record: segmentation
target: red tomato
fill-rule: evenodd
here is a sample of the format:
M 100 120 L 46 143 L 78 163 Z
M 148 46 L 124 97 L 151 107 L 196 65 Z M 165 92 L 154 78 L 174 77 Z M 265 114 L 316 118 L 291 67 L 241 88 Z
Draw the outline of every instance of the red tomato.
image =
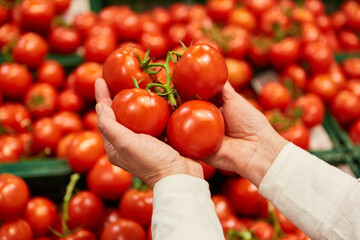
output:
M 250 82 L 253 75 L 253 71 L 252 68 L 249 63 L 243 60 L 239 60 L 228 58 L 225 59 L 228 71 L 228 80 L 233 87 L 234 89 L 238 90 L 248 85 Z
M 227 43 L 226 47 L 227 48 L 223 49 L 227 56 L 233 58 L 237 59 L 241 59 L 246 55 L 247 55 L 250 45 L 250 41 L 249 34 L 247 31 L 240 27 L 235 25 L 228 25 L 224 27 L 222 31 L 222 35 L 226 38 L 231 38 Z
M 297 235 L 293 234 L 287 234 L 283 237 L 277 239 L 280 240 L 300 240 L 300 239 Z
M 315 42 L 319 41 L 322 35 L 322 33 L 318 26 L 312 23 L 305 23 L 301 24 L 301 40 L 302 44 L 310 43 L 311 42 Z
M 282 137 L 291 142 L 299 147 L 304 148 L 302 149 L 307 150 L 309 149 L 310 135 L 308 128 L 303 124 L 301 123 L 296 123 L 291 127 L 284 131 L 279 133 Z
M 51 85 L 56 88 L 60 88 L 63 84 L 65 79 L 65 71 L 61 64 L 55 61 L 51 60 L 46 60 L 37 70 L 37 81 L 43 83 L 47 83 Z
M 121 218 L 120 215 L 119 210 L 116 208 L 106 208 L 101 223 L 97 228 L 96 233 L 100 236 L 104 229 L 110 224 L 115 222 Z
M 71 111 L 76 112 L 80 111 L 83 107 L 84 104 L 82 99 L 81 97 L 75 90 L 71 89 L 68 89 L 61 92 L 60 91 L 59 98 L 59 110 L 62 111 Z
M 232 230 L 239 231 L 245 230 L 247 228 L 244 222 L 239 219 L 236 215 L 231 215 L 226 218 L 221 220 L 220 218 L 220 220 L 224 233 L 227 233 L 228 230 Z
M 17 162 L 19 161 L 21 156 L 24 151 L 24 148 L 22 140 L 18 137 L 13 136 L 9 135 L 3 135 L 5 136 L 0 136 L 0 164 L 2 163 L 6 163 Z
M 255 221 L 255 222 L 251 224 L 250 230 L 252 231 L 256 238 L 256 239 L 263 240 L 272 240 L 274 236 L 275 230 L 274 232 L 274 227 L 268 223 L 264 221 Z
M 187 32 L 186 25 L 179 23 L 172 25 L 168 30 L 167 34 L 168 36 L 168 40 L 171 47 L 173 48 L 181 45 L 180 42 L 185 42 L 187 38 Z
M 197 159 L 201 159 L 205 158 L 213 153 L 221 146 L 225 131 L 224 121 L 220 111 L 215 106 L 209 102 L 200 100 L 192 100 L 181 105 L 169 118 L 167 129 L 167 136 L 170 145 L 182 155 Z
M 98 17 L 94 12 L 88 11 L 90 12 L 84 12 L 76 15 L 73 20 L 73 25 L 76 29 L 80 30 L 79 31 L 83 37 L 87 35 L 87 33 L 98 21 Z
M 139 84 L 140 88 L 145 88 L 147 84 L 151 82 L 151 79 L 146 72 L 141 69 L 140 63 L 137 57 L 133 51 L 135 51 L 143 60 L 145 53 L 139 49 L 134 48 L 130 49 L 124 46 L 118 49 L 111 54 L 107 59 L 104 64 L 103 69 L 103 76 L 106 82 L 113 97 L 122 90 L 125 89 L 134 88 L 134 83 L 132 77 L 134 77 L 138 81 L 142 80 Z
M 356 144 L 359 145 L 360 143 L 360 120 L 357 120 L 351 127 L 349 133 L 350 136 L 352 141 Z
M 235 180 L 230 191 L 229 198 L 235 211 L 239 214 L 246 216 L 259 216 L 264 214 L 267 210 L 267 203 L 266 199 L 261 196 L 258 192 L 258 188 L 250 182 L 244 178 L 239 178 Z
M 7 20 L 9 15 L 9 11 L 7 7 L 3 5 L 0 5 L 0 25 L 4 24 Z
M 269 61 L 268 52 L 271 45 L 272 44 L 270 40 L 266 38 L 253 38 L 252 43 L 249 49 L 249 57 L 251 61 L 255 66 L 263 68 L 269 65 Z
M 17 103 L 12 103 L 8 102 L 1 105 L 0 106 L 0 126 L 6 131 L 10 131 L 8 132 L 12 133 L 15 131 L 17 133 L 27 132 L 29 127 L 31 123 L 30 115 L 26 108 L 21 104 Z
M 316 18 L 316 22 L 319 27 L 322 31 L 328 31 L 332 29 L 332 27 L 330 17 L 324 14 L 322 15 L 321 15 Z
M 189 20 L 190 11 L 190 7 L 183 3 L 175 3 L 171 5 L 169 9 L 170 15 L 174 23 L 187 23 Z
M 358 5 L 358 7 L 354 12 L 354 13 L 348 16 L 347 26 L 351 29 L 356 32 L 360 31 L 360 5 Z
M 345 25 L 347 21 L 347 18 L 344 12 L 342 11 L 335 11 L 330 15 L 331 25 L 332 26 L 334 30 L 342 29 Z
M 105 151 L 103 142 L 99 134 L 91 131 L 86 131 L 79 133 L 73 140 L 69 152 L 69 164 L 73 171 L 80 173 L 83 173 L 90 169 L 94 165 L 96 161 Z
M 297 99 L 294 104 L 295 108 L 301 108 L 302 110 L 302 114 L 301 119 L 304 124 L 309 128 L 313 127 L 319 124 L 321 124 L 324 118 L 325 110 L 325 106 L 323 102 L 317 95 L 309 93 Z
M 337 119 L 338 119 L 341 124 L 345 125 L 352 122 L 353 121 L 359 117 L 360 117 L 360 98 L 351 92 L 347 90 L 341 90 L 332 101 L 331 104 L 331 108 L 332 112 Z
M 297 228 L 293 223 L 277 210 L 275 210 L 276 216 L 279 222 L 281 229 L 286 233 L 295 233 L 295 232 Z
M 51 114 L 56 110 L 58 102 L 58 93 L 53 86 L 46 83 L 37 83 L 32 85 L 26 93 L 24 99 L 25 104 L 28 109 L 32 115 L 32 116 L 37 117 L 43 117 L 47 116 Z
M 76 81 L 75 79 L 74 87 L 77 93 L 78 93 L 86 100 L 91 101 L 95 100 L 95 86 L 94 86 L 96 79 L 101 78 L 103 69 L 101 65 L 97 63 L 91 62 L 86 62 L 77 67 L 75 71 L 75 75 Z
M 165 57 L 169 48 L 168 42 L 166 36 L 162 33 L 143 33 L 140 39 L 140 42 L 143 48 L 148 49 L 151 45 L 151 49 L 150 54 L 152 57 L 159 58 Z
M 140 16 L 142 28 L 142 34 L 147 33 L 160 33 L 162 32 L 160 27 L 157 25 L 156 24 L 151 17 L 150 13 L 146 12 L 145 12 L 140 15 Z
M 17 40 L 21 35 L 19 27 L 16 24 L 12 23 L 6 23 L 1 26 L 0 27 L 0 48 L 8 44 Z
M 80 229 L 78 230 L 77 230 L 73 233 L 65 237 L 60 239 L 61 240 L 96 240 L 96 239 L 95 235 L 91 232 L 85 229 Z
M 60 111 L 62 112 L 57 112 L 52 118 L 54 122 L 60 130 L 61 131 L 63 135 L 73 132 L 77 132 L 82 130 L 83 128 L 82 120 L 79 115 L 73 112 L 69 111 Z
M 194 45 L 186 50 L 179 61 L 175 65 L 172 78 L 175 88 L 183 99 L 189 100 L 198 97 L 203 100 L 207 100 L 211 98 L 221 91 L 228 77 L 228 73 L 226 63 L 221 54 L 215 49 L 208 45 Z M 217 68 L 213 68 L 216 64 Z M 196 78 L 196 82 L 192 80 Z M 193 86 L 190 89 L 189 86 Z
M 145 240 L 145 230 L 137 223 L 131 220 L 124 219 L 120 219 L 115 222 L 109 224 L 104 230 L 101 235 L 101 240 L 109 240 L 124 239 L 141 240 Z
M 66 27 L 60 26 L 56 26 L 51 29 L 51 30 L 49 34 L 49 44 L 52 51 L 56 53 L 67 54 L 75 52 L 80 45 L 82 40 L 81 36 L 79 31 L 73 28 Z
M 54 225 L 56 218 L 57 212 L 55 204 L 49 199 L 42 197 L 35 197 L 30 199 L 27 205 L 25 213 L 25 219 L 31 227 L 33 231 L 34 236 L 43 236 L 50 232 L 50 228 Z
M 275 67 L 280 68 L 292 63 L 295 63 L 299 58 L 300 53 L 299 49 L 299 45 L 298 41 L 294 38 L 285 38 L 279 42 L 272 45 L 269 50 L 269 55 L 270 61 Z
M 351 79 L 347 82 L 346 87 L 346 89 L 350 91 L 357 96 L 360 97 L 360 79 L 358 79 L 354 78 L 356 79 Z
M 229 200 L 225 195 L 220 195 L 220 194 L 218 195 L 213 195 L 211 198 L 213 202 L 215 207 L 215 211 L 220 221 L 225 220 L 231 216 L 235 214 L 234 213 L 233 209 Z
M 228 24 L 233 25 L 237 25 L 249 31 L 251 31 L 255 29 L 256 25 L 256 19 L 252 12 L 247 9 L 243 7 L 238 7 L 240 8 L 235 8 L 230 14 L 228 20 Z
M 353 57 L 355 58 L 349 58 L 343 61 L 342 65 L 343 69 L 343 70 L 345 74 L 348 78 L 360 78 L 360 58 Z
M 143 89 L 125 89 L 118 93 L 115 97 L 112 103 L 112 108 L 114 111 L 117 121 L 128 128 L 137 133 L 144 133 L 152 136 L 157 137 L 163 132 L 165 128 L 170 115 L 170 111 L 168 103 L 164 98 L 160 97 L 154 93 L 149 93 Z
M 25 132 L 27 133 L 22 133 L 18 135 L 23 144 L 23 150 L 24 148 L 23 154 L 24 156 L 28 156 L 32 153 L 31 152 L 33 141 L 33 134 L 29 132 Z
M 83 118 L 83 124 L 86 129 L 93 130 L 97 130 L 98 121 L 97 120 L 97 115 L 95 111 L 90 111 L 86 113 Z
M 120 14 L 116 15 L 115 20 L 115 28 L 119 37 L 122 39 L 127 40 L 136 40 L 140 38 L 142 31 L 142 27 L 141 20 L 138 14 L 130 10 L 128 10 L 123 12 L 123 14 Z
M 122 195 L 130 186 L 132 182 L 132 175 L 124 170 L 110 163 L 106 155 L 102 155 L 96 162 L 87 175 L 87 185 L 90 190 L 102 198 L 108 200 L 119 200 Z
M 113 24 L 112 24 L 107 21 L 100 21 L 90 28 L 87 33 L 87 38 L 91 37 L 102 36 L 108 36 L 109 38 L 113 38 L 117 43 L 117 35 L 114 27 Z
M 340 43 L 343 49 L 348 50 L 358 50 L 360 47 L 360 41 L 356 33 L 348 30 L 343 30 L 339 32 L 338 38 Z
M 22 219 L 18 219 L 13 221 L 5 222 L 0 226 L 0 236 L 1 236 L 3 240 L 20 240 L 18 239 L 25 240 L 32 240 L 33 236 L 32 231 L 28 223 Z
M 62 13 L 68 9 L 70 5 L 71 1 L 72 0 L 53 0 L 55 7 L 56 12 L 58 13 Z
M 26 208 L 27 203 L 29 199 L 29 189 L 25 181 L 19 177 L 11 174 L 0 174 L 0 220 L 4 221 L 11 220 L 18 218 L 22 216 Z M 4 227 L 4 225 L 1 226 Z
M 333 62 L 330 67 L 329 72 L 333 81 L 336 85 L 339 90 L 345 88 L 346 86 L 346 81 L 347 81 L 345 76 L 341 68 L 338 63 L 334 62 Z
M 152 12 L 150 13 L 153 20 L 162 30 L 163 31 L 165 31 L 171 26 L 172 22 L 171 16 L 169 12 L 170 11 L 166 9 L 161 7 L 156 7 L 150 11 Z
M 144 51 L 144 50 L 140 44 L 130 41 L 126 41 L 128 42 L 122 42 L 119 46 L 118 48 L 125 48 L 125 46 L 128 50 L 130 48 L 134 50 L 134 48 L 139 50 Z M 138 52 L 137 52 L 138 54 L 140 53 Z
M 100 222 L 103 216 L 104 212 L 104 206 L 100 198 L 95 194 L 89 191 L 81 191 L 72 197 L 69 203 L 68 208 L 69 219 L 68 224 L 71 229 L 81 226 L 88 229 L 94 229 Z
M 326 102 L 330 100 L 336 96 L 337 90 L 336 83 L 334 82 L 329 74 L 318 74 L 313 77 L 308 86 L 308 91 L 317 95 L 324 101 Z
M 261 106 L 265 109 L 273 109 L 278 108 L 282 110 L 285 110 L 288 105 L 289 105 L 291 101 L 291 97 L 289 92 L 284 86 L 279 83 L 275 82 L 267 82 L 263 87 L 259 95 L 259 102 Z
M 302 90 L 304 90 L 306 86 L 307 82 L 307 75 L 304 69 L 299 65 L 295 63 L 294 64 L 290 64 L 286 66 L 282 72 L 281 71 L 280 78 L 281 82 L 283 83 L 287 80 L 289 80 L 293 82 L 296 86 Z
M 213 20 L 217 22 L 226 22 L 226 21 L 232 12 L 235 8 L 235 1 L 233 0 L 207 0 L 206 3 L 208 13 Z
M 48 47 L 46 41 L 39 35 L 35 33 L 27 33 L 22 36 L 16 44 L 12 51 L 13 55 L 15 61 L 21 64 L 25 64 L 31 68 L 35 68 L 39 66 L 43 61 L 45 57 L 48 52 Z
M 117 45 L 116 39 L 115 36 L 103 35 L 99 35 L 97 36 L 92 36 L 87 38 L 84 44 L 85 50 L 85 61 L 101 63 L 105 62 L 105 61 L 110 54 L 116 49 Z
M 246 0 L 245 2 L 245 6 L 256 15 L 260 15 L 267 10 L 274 6 L 276 2 L 275 0 Z
M 34 152 L 39 153 L 46 149 L 46 148 L 50 148 L 51 150 L 55 150 L 60 139 L 62 135 L 61 129 L 56 125 L 53 119 L 49 118 L 43 118 L 36 121 L 33 125 L 33 131 L 34 137 L 33 148 Z
M 60 158 L 64 158 L 64 159 L 68 158 L 69 154 L 69 150 L 72 143 L 72 142 L 77 135 L 79 133 L 69 133 L 71 134 L 64 135 L 59 141 L 57 145 L 56 153 L 56 157 Z
M 304 4 L 304 7 L 309 10 L 316 16 L 318 16 L 325 13 L 325 7 L 324 3 L 320 0 L 306 0 Z
M 264 32 L 271 35 L 276 35 L 277 31 L 282 31 L 288 27 L 289 27 L 290 23 L 289 19 L 282 9 L 279 7 L 275 7 L 269 9 L 262 14 L 260 20 L 260 29 Z M 278 26 L 279 30 L 274 27 L 274 26 Z
M 52 21 L 55 15 L 55 7 L 53 1 L 43 0 L 25 0 L 21 2 L 19 10 L 20 24 L 23 29 L 29 31 L 34 31 L 44 33 L 46 33 L 50 27 Z
M 126 5 L 110 5 L 112 6 L 107 6 L 101 9 L 101 10 L 99 13 L 99 18 L 102 20 L 110 23 L 113 24 L 115 23 L 116 16 L 123 13 L 124 12 L 130 11 L 130 8 Z
M 201 161 L 200 162 L 200 163 L 203 169 L 204 179 L 207 180 L 211 179 L 214 175 L 216 170 L 217 169 Z
M 308 61 L 310 68 L 313 73 L 318 73 L 327 72 L 329 69 L 333 61 L 333 54 L 329 47 L 326 46 L 320 43 L 314 42 L 313 43 L 309 43 L 305 46 L 304 53 L 304 60 Z
M 357 2 L 353 0 L 347 0 L 349 1 L 345 1 L 340 7 L 343 12 L 348 16 L 352 16 L 359 8 L 359 6 Z
M 295 8 L 294 8 L 291 14 L 291 18 L 294 22 L 303 23 L 313 23 L 315 19 L 315 17 L 313 13 L 309 10 L 305 8 L 297 7 Z
M 214 48 L 220 52 L 222 52 L 221 46 L 216 42 L 204 37 L 194 40 L 192 45 L 198 45 L 205 44 L 209 45 Z

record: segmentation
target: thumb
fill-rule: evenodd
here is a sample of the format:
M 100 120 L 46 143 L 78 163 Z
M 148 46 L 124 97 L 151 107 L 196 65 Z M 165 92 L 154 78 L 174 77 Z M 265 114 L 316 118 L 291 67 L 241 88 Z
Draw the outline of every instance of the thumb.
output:
M 238 96 L 240 95 L 234 90 L 234 89 L 228 81 L 225 84 L 221 93 L 222 93 L 222 98 L 224 102 L 226 102 L 233 99 Z

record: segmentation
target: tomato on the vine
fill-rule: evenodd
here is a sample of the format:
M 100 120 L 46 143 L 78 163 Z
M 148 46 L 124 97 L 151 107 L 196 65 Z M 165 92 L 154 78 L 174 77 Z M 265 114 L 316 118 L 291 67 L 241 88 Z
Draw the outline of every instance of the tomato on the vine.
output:
M 24 151 L 24 148 L 23 143 L 20 138 L 15 136 L 10 135 L 6 135 L 4 136 L 0 136 L 0 164 L 3 163 L 19 162 L 20 158 Z
M 101 240 L 116 239 L 124 239 L 141 240 L 145 240 L 145 231 L 142 226 L 135 222 L 134 221 L 121 218 L 115 222 L 108 224 L 101 234 Z
M 94 12 L 90 11 L 86 12 L 85 12 L 75 15 L 75 16 L 73 20 L 73 25 L 80 33 L 83 37 L 87 36 L 87 32 L 98 22 L 98 18 L 99 18 Z
M 46 83 L 50 84 L 51 85 L 56 88 L 60 88 L 63 84 L 65 79 L 65 71 L 61 64 L 56 61 L 52 60 L 48 60 L 41 64 L 37 70 L 37 82 Z
M 0 236 L 5 240 L 20 240 L 18 239 L 25 240 L 33 240 L 33 236 L 32 231 L 29 224 L 24 220 L 20 218 L 19 219 L 11 221 L 5 222 L 0 226 Z
M 117 14 L 115 17 L 115 21 L 114 25 L 118 35 L 121 39 L 128 40 L 137 40 L 140 38 L 142 31 L 141 20 L 138 14 L 134 12 L 131 10 L 126 10 L 128 11 L 123 11 L 123 13 L 121 14 Z
M 94 62 L 85 62 L 76 68 L 75 73 L 75 78 L 74 87 L 75 91 L 87 101 L 91 101 L 95 100 L 95 83 L 96 79 L 101 78 L 102 76 L 103 67 L 99 64 Z
M 308 61 L 308 62 L 310 66 L 310 70 L 314 73 L 323 73 L 328 71 L 333 61 L 333 54 L 329 47 L 323 44 L 316 42 L 311 42 L 313 43 L 309 43 L 305 46 L 303 56 L 304 60 Z
M 248 31 L 241 27 L 236 25 L 226 25 L 222 30 L 222 36 L 226 39 L 230 39 L 225 42 L 225 44 L 223 50 L 224 51 L 226 56 L 231 58 L 240 59 L 241 59 L 247 55 L 249 50 L 250 44 L 250 37 Z
M 103 35 L 100 35 L 96 36 L 92 36 L 88 37 L 84 43 L 85 51 L 85 60 L 90 62 L 94 62 L 101 63 L 105 62 L 108 56 L 115 50 L 117 46 L 117 42 L 115 36 Z
M 283 30 L 288 28 L 290 24 L 290 23 L 289 19 L 280 7 L 275 7 L 269 9 L 262 14 L 259 22 L 260 24 L 260 28 L 263 32 L 272 36 L 276 35 L 278 30 L 279 31 L 283 31 Z
M 251 11 L 250 12 L 247 8 L 241 7 L 237 7 L 239 8 L 235 8 L 230 14 L 227 21 L 229 25 L 238 25 L 244 28 L 249 31 L 251 31 L 255 29 L 256 25 L 257 22 L 255 17 Z
M 60 26 L 56 26 L 51 29 L 51 30 L 49 34 L 49 41 L 50 49 L 54 52 L 56 53 L 67 54 L 75 52 L 76 50 L 80 45 L 82 41 L 81 35 L 77 29 L 66 27 Z
M 233 10 L 234 10 L 235 6 L 235 1 L 231 0 L 208 0 L 207 2 L 206 0 L 206 5 L 208 13 L 213 20 L 217 22 L 226 22 L 230 15 Z
M 69 235 L 60 239 L 61 240 L 96 240 L 96 236 L 90 231 L 86 229 L 79 229 Z
M 156 32 L 152 33 L 143 33 L 140 38 L 140 42 L 143 48 L 148 49 L 151 45 L 151 49 L 150 54 L 152 57 L 159 58 L 165 57 L 167 52 L 169 48 L 168 40 L 166 36 L 162 33 L 159 33 Z

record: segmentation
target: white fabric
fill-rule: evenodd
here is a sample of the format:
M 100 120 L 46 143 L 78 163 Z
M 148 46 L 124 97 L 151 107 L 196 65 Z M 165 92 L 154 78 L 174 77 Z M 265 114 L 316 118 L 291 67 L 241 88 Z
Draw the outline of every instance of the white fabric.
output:
M 303 150 L 289 142 L 284 148 L 273 163 L 263 179 L 259 187 L 259 192 L 273 203 L 277 208 L 306 234 L 312 239 L 329 239 L 333 240 L 340 239 L 360 239 L 360 184 L 352 177 Z
M 164 178 L 155 184 L 153 191 L 154 195 L 153 204 L 152 229 L 153 240 L 217 240 L 224 239 L 222 228 L 215 212 L 214 204 L 212 202 L 208 184 L 205 180 L 187 175 L 178 174 Z

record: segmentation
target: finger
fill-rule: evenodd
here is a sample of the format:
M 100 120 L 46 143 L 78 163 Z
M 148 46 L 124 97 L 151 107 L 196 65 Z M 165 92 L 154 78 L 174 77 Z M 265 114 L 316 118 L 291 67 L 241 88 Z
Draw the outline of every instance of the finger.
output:
M 100 78 L 96 80 L 95 85 L 95 93 L 96 101 L 99 103 L 105 104 L 106 105 L 111 106 L 112 102 L 111 96 L 106 83 L 104 79 Z
M 222 97 L 224 101 L 230 100 L 234 98 L 234 96 L 237 96 L 238 94 L 231 85 L 227 80 L 223 88 L 222 93 Z

